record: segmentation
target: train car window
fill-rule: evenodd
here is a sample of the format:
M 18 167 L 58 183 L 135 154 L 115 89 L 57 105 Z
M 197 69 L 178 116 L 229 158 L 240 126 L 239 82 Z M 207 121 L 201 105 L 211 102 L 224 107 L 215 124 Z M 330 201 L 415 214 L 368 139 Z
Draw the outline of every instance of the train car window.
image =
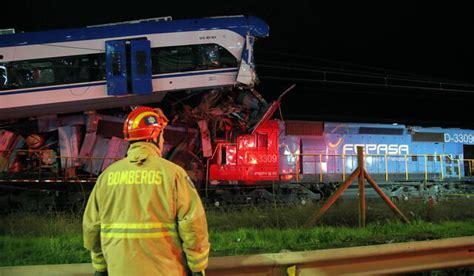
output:
M 0 67 L 0 90 L 6 88 L 8 81 L 6 66 L 3 64 L 1 64 Z
M 228 50 L 224 48 L 219 46 L 219 60 L 221 68 L 225 68 L 236 67 L 238 66 L 237 61 L 237 60 Z
M 90 55 L 67 57 L 55 59 L 55 70 L 57 74 L 56 82 L 60 83 L 74 83 L 92 81 L 105 80 L 105 59 L 103 54 L 94 54 Z M 120 71 L 119 68 L 113 68 L 115 74 L 116 70 Z M 114 62 L 113 66 L 119 66 Z M 121 57 L 117 57 L 118 60 Z
M 219 50 L 218 45 L 213 44 L 210 44 L 206 45 L 200 45 L 198 49 L 199 51 L 198 68 L 196 69 L 211 69 L 220 68 L 219 54 Z
M 22 61 L 14 64 L 14 71 L 16 72 L 14 81 L 18 84 L 19 87 L 27 87 L 47 85 L 55 83 L 54 71 L 54 67 L 52 62 L 46 61 Z
M 168 73 L 190 71 L 195 70 L 193 50 L 191 46 L 180 46 L 178 47 L 170 47 L 156 48 L 152 49 L 152 55 L 153 73 Z
M 157 74 L 192 71 L 197 70 L 206 70 L 233 67 L 237 67 L 238 65 L 237 59 L 226 49 L 216 44 L 201 44 L 199 45 L 192 45 L 182 46 L 166 47 L 152 48 L 151 52 L 152 58 L 152 70 L 153 74 Z
M 418 156 L 414 155 L 412 155 L 411 158 L 412 161 L 417 161 L 418 160 Z
M 8 63 L 5 67 L 7 79 L 5 84 L 0 86 L 0 89 L 24 88 L 63 84 L 78 83 L 92 81 L 105 80 L 105 56 L 102 54 L 85 55 L 64 57 L 59 57 L 37 60 L 28 60 Z
M 137 73 L 141 75 L 143 75 L 147 73 L 147 66 L 146 53 L 143 51 L 137 51 L 136 53 L 137 69 Z
M 430 154 L 427 158 L 428 161 L 434 161 L 434 157 L 431 155 Z
M 191 71 L 195 70 L 194 55 L 193 47 L 186 46 L 184 47 L 180 47 L 178 53 L 177 58 L 178 72 L 182 72 Z

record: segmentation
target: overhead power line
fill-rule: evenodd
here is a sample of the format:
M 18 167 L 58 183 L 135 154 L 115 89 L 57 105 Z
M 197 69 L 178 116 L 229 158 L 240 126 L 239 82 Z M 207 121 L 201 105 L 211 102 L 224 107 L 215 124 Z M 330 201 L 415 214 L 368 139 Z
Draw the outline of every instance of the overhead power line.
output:
M 313 79 L 305 78 L 282 77 L 262 75 L 259 79 L 281 80 L 290 81 L 295 82 L 293 81 L 316 83 L 326 83 L 335 84 L 354 85 L 372 87 L 396 88 L 407 89 L 414 89 L 431 91 L 448 92 L 454 92 L 470 94 L 474 94 L 474 89 L 472 90 L 445 88 L 441 86 L 437 88 L 433 87 L 429 87 L 415 86 L 406 85 L 388 84 L 390 83 L 383 84 L 362 82 L 350 81 L 338 81 L 326 79 L 321 79 L 311 78 Z
M 474 93 L 474 85 L 472 84 L 450 82 L 446 82 L 430 80 L 410 78 L 404 78 L 395 76 L 375 74 L 346 72 L 339 72 L 327 70 L 309 69 L 284 66 L 280 66 L 261 64 L 260 67 L 278 69 L 318 73 L 323 75 L 323 79 L 319 80 L 329 82 L 328 77 L 331 75 L 353 77 L 368 78 L 372 79 L 379 80 L 383 83 L 377 83 L 385 86 L 389 85 L 394 86 L 388 82 L 393 81 L 398 81 L 405 82 L 418 83 L 426 85 L 430 84 L 435 87 L 428 87 L 431 89 L 447 90 L 449 86 L 466 87 L 473 88 Z M 360 83 L 366 83 L 365 81 Z
M 280 55 L 289 57 L 305 59 L 305 61 L 311 60 L 315 60 L 324 62 L 330 64 L 342 65 L 343 66 L 355 68 L 362 68 L 368 71 L 364 72 L 369 72 L 383 74 L 398 75 L 408 77 L 412 77 L 420 79 L 435 80 L 435 78 L 422 75 L 418 74 L 403 72 L 396 70 L 378 67 L 366 65 L 343 61 L 334 60 L 312 56 L 292 53 L 283 52 L 279 51 L 259 51 L 263 53 L 268 53 Z M 445 81 L 456 82 L 451 80 L 442 80 Z M 343 69 L 346 70 L 352 70 L 350 69 Z

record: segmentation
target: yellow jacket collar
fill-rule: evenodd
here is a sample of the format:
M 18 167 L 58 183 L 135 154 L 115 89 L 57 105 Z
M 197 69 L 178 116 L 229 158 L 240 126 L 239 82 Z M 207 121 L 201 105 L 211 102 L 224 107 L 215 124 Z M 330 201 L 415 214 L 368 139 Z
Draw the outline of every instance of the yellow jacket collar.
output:
M 127 155 L 128 159 L 135 161 L 143 160 L 147 159 L 148 156 L 153 155 L 162 157 L 161 156 L 161 149 L 154 144 L 150 142 L 136 142 L 132 144 L 128 150 Z

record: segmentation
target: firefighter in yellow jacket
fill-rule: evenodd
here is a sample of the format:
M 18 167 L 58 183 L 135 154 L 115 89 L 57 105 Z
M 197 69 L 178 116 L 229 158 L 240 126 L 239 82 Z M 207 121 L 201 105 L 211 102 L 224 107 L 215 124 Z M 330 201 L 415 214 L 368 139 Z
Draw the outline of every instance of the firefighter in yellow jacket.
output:
M 125 158 L 114 163 L 100 175 L 88 201 L 83 220 L 84 246 L 91 251 L 92 263 L 97 275 L 137 275 L 170 275 L 203 274 L 208 262 L 209 248 L 207 223 L 203 206 L 191 180 L 184 170 L 177 165 L 162 158 L 161 153 L 163 142 L 162 130 L 169 121 L 159 109 L 140 107 L 130 113 L 124 124 L 124 135 L 126 140 L 132 143 Z

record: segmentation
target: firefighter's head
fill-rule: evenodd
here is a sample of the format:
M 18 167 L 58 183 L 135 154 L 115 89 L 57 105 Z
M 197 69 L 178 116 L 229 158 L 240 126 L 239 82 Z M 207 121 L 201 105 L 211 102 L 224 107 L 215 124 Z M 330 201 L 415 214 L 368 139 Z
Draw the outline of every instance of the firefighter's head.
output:
M 124 135 L 124 139 L 131 142 L 136 141 L 152 141 L 156 143 L 160 140 L 161 134 L 163 129 L 167 125 L 168 121 L 167 117 L 163 114 L 162 110 L 158 108 L 153 108 L 142 106 L 135 109 L 130 113 L 125 121 L 123 129 Z

